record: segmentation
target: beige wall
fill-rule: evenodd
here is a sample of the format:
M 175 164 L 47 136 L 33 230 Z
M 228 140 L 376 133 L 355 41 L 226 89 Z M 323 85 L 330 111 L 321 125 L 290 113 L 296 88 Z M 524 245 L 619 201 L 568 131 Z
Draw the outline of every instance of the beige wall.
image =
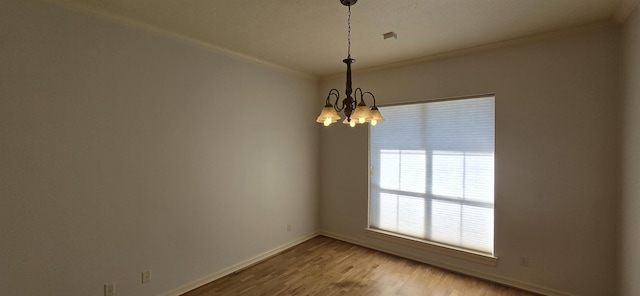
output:
M 618 31 L 616 27 L 603 26 L 589 31 L 512 47 L 355 75 L 354 84 L 374 93 L 379 103 L 391 103 L 479 94 L 496 93 L 495 253 L 499 258 L 497 266 L 492 267 L 431 253 L 367 236 L 363 230 L 367 225 L 367 128 L 360 126 L 354 129 L 337 126 L 325 128 L 321 134 L 321 228 L 329 234 L 359 243 L 549 294 L 599 295 L 614 295 L 616 288 L 617 175 L 618 103 Z M 323 81 L 321 91 L 333 88 L 344 89 L 343 77 Z M 529 267 L 518 266 L 520 256 L 529 257 Z
M 640 53 L 640 8 L 636 7 L 635 11 L 625 25 L 623 30 L 622 49 L 623 54 L 622 61 L 622 84 L 623 88 L 622 105 L 622 159 L 621 163 L 623 176 L 622 181 L 621 224 L 621 248 L 620 255 L 621 283 L 621 295 L 631 296 L 640 294 L 640 256 L 638 252 L 640 248 Z
M 307 236 L 318 230 L 317 161 L 318 126 L 310 119 L 316 116 L 317 79 L 237 60 L 86 15 L 31 1 L 0 1 L 0 295 L 102 295 L 103 283 L 116 282 L 116 295 L 160 295 Z M 151 269 L 151 284 L 140 285 L 140 271 Z

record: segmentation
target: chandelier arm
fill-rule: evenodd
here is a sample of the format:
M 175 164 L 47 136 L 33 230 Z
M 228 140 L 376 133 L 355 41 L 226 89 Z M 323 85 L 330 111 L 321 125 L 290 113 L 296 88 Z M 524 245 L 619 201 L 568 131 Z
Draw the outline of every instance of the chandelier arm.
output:
M 354 96 L 356 100 L 356 104 L 357 103 L 357 99 L 358 97 L 357 95 L 359 90 L 360 92 L 360 102 L 364 101 L 363 100 L 363 92 L 361 88 L 359 87 L 357 88 L 356 88 L 354 92 Z
M 339 107 L 338 102 L 339 104 L 340 95 L 339 91 L 336 89 L 332 89 L 329 94 L 335 96 L 335 102 L 333 105 L 334 109 L 338 112 L 341 112 L 345 108 L 343 103 L 343 106 Z
M 374 95 L 370 92 L 364 92 L 362 95 L 362 99 L 365 100 L 363 99 L 364 95 L 368 94 L 372 96 L 373 100 L 373 106 L 371 107 L 376 107 L 376 100 Z
M 337 104 L 339 96 L 339 91 L 336 89 L 331 89 L 328 94 L 327 96 L 325 105 L 328 106 L 332 103 L 331 102 L 330 98 L 332 95 L 336 97 L 336 104 Z

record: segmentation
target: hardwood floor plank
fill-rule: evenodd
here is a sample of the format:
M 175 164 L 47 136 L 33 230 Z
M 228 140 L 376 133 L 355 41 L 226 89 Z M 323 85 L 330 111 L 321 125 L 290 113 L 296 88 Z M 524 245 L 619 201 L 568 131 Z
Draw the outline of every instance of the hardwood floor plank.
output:
M 244 295 L 263 295 L 267 296 L 280 295 L 350 295 L 385 296 L 389 295 L 406 296 L 422 295 L 439 296 L 493 296 L 512 295 L 527 296 L 536 294 L 505 286 L 464 275 L 455 273 L 436 267 L 380 252 L 323 236 L 318 236 L 257 264 L 219 279 L 182 295 L 185 296 Z

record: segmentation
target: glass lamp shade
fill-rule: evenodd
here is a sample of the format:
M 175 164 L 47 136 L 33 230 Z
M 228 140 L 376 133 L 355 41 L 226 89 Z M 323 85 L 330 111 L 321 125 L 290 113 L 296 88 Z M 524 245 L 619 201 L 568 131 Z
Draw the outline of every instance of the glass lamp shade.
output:
M 340 117 L 332 105 L 326 105 L 322 110 L 320 115 L 317 117 L 316 122 L 320 123 L 324 123 L 325 125 L 326 126 L 332 123 L 337 123 L 340 118 Z
M 357 107 L 351 117 L 352 117 L 352 121 L 354 120 L 358 123 L 362 124 L 369 121 L 371 118 L 370 110 L 369 109 L 366 105 L 361 103 Z
M 373 126 L 380 122 L 384 122 L 385 120 L 382 116 L 380 112 L 376 106 L 375 106 L 371 108 L 370 113 L 371 116 L 369 120 L 366 120 Z

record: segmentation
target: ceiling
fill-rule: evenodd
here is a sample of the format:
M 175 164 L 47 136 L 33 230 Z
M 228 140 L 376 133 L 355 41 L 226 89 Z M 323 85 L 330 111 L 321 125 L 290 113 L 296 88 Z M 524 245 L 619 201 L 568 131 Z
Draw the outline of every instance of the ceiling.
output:
M 345 66 L 341 61 L 347 56 L 347 8 L 337 0 L 233 0 L 45 0 L 64 6 L 88 11 L 141 27 L 180 36 L 255 59 L 313 75 L 323 76 L 344 72 Z M 621 18 L 637 4 L 638 0 L 361 0 L 352 7 L 352 57 L 356 59 L 355 70 L 405 61 L 481 46 L 532 35 Z M 397 34 L 397 39 L 384 39 L 383 34 L 392 31 Z

